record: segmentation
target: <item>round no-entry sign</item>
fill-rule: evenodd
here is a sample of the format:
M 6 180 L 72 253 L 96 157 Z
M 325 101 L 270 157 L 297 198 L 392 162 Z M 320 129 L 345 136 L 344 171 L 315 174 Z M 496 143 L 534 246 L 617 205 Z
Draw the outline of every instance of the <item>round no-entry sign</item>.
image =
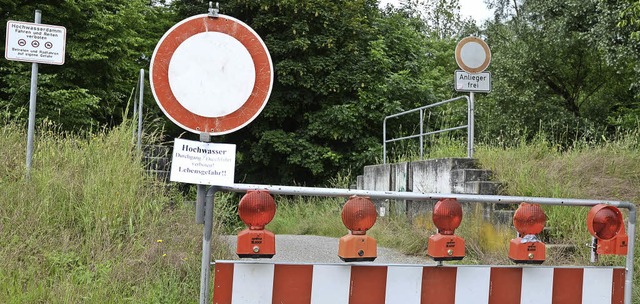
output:
M 491 60 L 491 52 L 486 42 L 479 38 L 470 36 L 462 39 L 457 45 L 455 51 L 455 58 L 458 65 L 461 69 L 469 73 L 481 73 L 487 68 Z
M 273 83 L 273 65 L 268 51 L 263 41 L 249 26 L 234 18 L 220 14 L 216 19 L 204 14 L 190 17 L 179 22 L 166 32 L 157 44 L 151 60 L 150 75 L 150 84 L 155 100 L 168 118 L 184 129 L 197 134 L 206 132 L 212 135 L 220 135 L 233 132 L 247 125 L 260 114 L 270 95 Z

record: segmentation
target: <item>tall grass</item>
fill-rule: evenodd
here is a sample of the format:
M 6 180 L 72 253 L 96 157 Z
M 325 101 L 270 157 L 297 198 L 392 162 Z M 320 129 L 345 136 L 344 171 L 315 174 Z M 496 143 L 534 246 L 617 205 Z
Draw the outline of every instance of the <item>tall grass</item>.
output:
M 201 227 L 193 223 L 193 209 L 182 203 L 182 196 L 173 189 L 168 189 L 146 176 L 131 136 L 132 130 L 125 125 L 109 130 L 102 130 L 81 135 L 60 132 L 53 126 L 46 124 L 38 128 L 33 165 L 29 178 L 25 178 L 25 133 L 17 124 L 8 123 L 0 128 L 0 195 L 2 199 L 0 211 L 0 258 L 3 262 L 0 272 L 0 303 L 171 303 L 192 302 L 196 299 L 199 288 Z M 227 248 L 214 242 L 214 251 L 218 258 L 228 257 Z

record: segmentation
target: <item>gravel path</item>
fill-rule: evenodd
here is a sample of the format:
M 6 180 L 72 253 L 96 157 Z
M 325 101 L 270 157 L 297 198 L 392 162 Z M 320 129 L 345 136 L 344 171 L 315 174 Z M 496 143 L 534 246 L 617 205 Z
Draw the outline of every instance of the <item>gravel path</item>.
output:
M 276 235 L 276 255 L 270 260 L 279 263 L 345 263 L 337 256 L 339 239 L 330 237 L 306 235 Z M 359 262 L 362 263 L 385 264 L 423 264 L 436 265 L 433 261 L 425 256 L 424 257 L 408 256 L 389 248 L 378 247 L 377 252 L 378 256 L 374 262 Z M 231 246 L 233 253 L 235 251 L 237 239 L 235 235 L 221 237 Z

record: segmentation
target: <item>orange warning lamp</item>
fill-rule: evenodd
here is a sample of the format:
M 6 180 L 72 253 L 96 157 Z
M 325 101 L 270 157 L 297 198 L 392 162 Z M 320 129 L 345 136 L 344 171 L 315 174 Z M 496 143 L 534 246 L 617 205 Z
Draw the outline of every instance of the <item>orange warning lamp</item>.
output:
M 510 241 L 509 258 L 516 263 L 541 264 L 544 262 L 546 255 L 546 247 L 544 243 L 538 239 L 536 235 L 542 232 L 546 223 L 546 216 L 539 204 L 521 203 L 514 215 L 513 223 L 518 233 L 518 237 Z
M 587 224 L 589 232 L 595 237 L 595 242 L 594 246 L 597 254 L 604 254 L 627 255 L 628 237 L 625 230 L 623 218 L 621 211 L 617 208 L 612 206 L 599 204 L 591 208 L 587 216 Z
M 427 255 L 431 257 L 436 261 L 460 260 L 464 258 L 465 254 L 465 243 L 464 239 L 458 236 L 454 235 L 454 231 L 458 228 L 462 220 L 462 208 L 459 202 L 455 198 L 451 198 L 438 201 L 434 207 L 432 219 L 435 225 L 438 229 L 437 233 L 429 237 L 427 251 Z
M 241 258 L 272 258 L 275 254 L 275 234 L 263 228 L 274 218 L 276 210 L 275 201 L 268 191 L 250 190 L 241 198 L 238 208 L 238 212 L 241 219 L 248 227 L 239 233 L 237 239 L 237 255 Z
M 338 255 L 344 262 L 363 261 L 372 261 L 376 259 L 377 255 L 377 244 L 375 239 L 366 235 L 366 231 L 370 229 L 375 224 L 377 215 L 375 207 L 371 200 L 367 197 L 352 196 L 345 204 L 342 211 L 342 221 L 351 233 L 340 238 L 339 243 Z

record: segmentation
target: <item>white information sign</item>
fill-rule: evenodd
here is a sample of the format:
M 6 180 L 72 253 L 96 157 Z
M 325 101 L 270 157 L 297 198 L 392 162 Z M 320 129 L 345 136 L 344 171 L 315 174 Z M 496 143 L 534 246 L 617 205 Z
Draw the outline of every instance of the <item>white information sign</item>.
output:
M 170 177 L 171 181 L 195 184 L 228 186 L 233 185 L 234 181 L 235 159 L 236 146 L 232 144 L 209 143 L 179 139 L 175 139 L 174 144 Z
M 457 70 L 454 75 L 455 81 L 455 90 L 461 92 L 483 92 L 487 93 L 491 91 L 491 76 L 490 72 L 485 72 L 472 74 L 461 70 Z
M 66 27 L 60 26 L 32 23 L 13 21 L 8 21 L 6 30 L 5 53 L 5 58 L 9 60 L 58 65 L 63 65 L 65 60 L 66 32 Z

